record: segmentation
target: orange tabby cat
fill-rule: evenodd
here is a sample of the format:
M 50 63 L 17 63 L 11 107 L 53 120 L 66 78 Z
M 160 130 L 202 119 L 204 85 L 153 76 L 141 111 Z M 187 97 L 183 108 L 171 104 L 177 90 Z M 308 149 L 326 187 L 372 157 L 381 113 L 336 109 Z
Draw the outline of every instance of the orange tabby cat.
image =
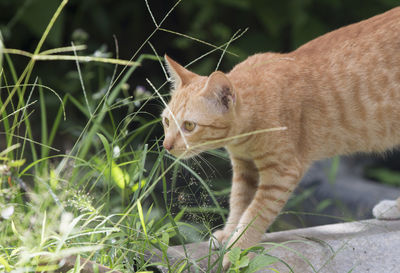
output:
M 253 55 L 226 74 L 217 70 L 207 77 L 190 72 L 166 56 L 167 64 L 174 85 L 171 100 L 162 115 L 165 132 L 164 148 L 175 156 L 188 157 L 209 149 L 224 147 L 228 150 L 233 165 L 233 174 L 229 217 L 224 229 L 213 234 L 220 243 L 232 243 L 241 248 L 246 248 L 258 243 L 262 235 L 281 210 L 312 161 L 340 154 L 359 152 L 381 152 L 400 145 L 400 8 L 396 8 L 364 21 L 337 30 L 318 38 L 287 54 L 266 53 Z M 375 213 L 383 218 L 400 218 L 400 211 L 395 201 L 386 201 Z M 269 128 L 281 128 L 274 131 L 261 131 Z M 225 256 L 224 267 L 230 264 Z M 385 210 L 391 210 L 391 214 L 385 215 Z

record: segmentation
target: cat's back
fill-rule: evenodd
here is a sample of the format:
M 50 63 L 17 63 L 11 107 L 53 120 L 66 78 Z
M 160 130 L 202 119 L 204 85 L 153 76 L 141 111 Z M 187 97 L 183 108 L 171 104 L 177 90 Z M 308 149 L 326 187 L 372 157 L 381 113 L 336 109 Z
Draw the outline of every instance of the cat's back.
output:
M 297 145 L 298 152 L 304 159 L 313 160 L 340 154 L 359 152 L 379 152 L 400 145 L 400 76 L 400 7 L 366 20 L 333 31 L 313 40 L 294 51 L 287 54 L 266 53 L 253 55 L 238 65 L 230 72 L 229 76 L 237 90 L 243 106 L 242 115 L 256 121 L 260 129 L 285 125 L 289 129 L 285 132 L 288 139 Z
M 399 108 L 400 102 L 400 7 L 371 18 L 342 28 L 329 33 L 309 42 L 290 54 L 296 61 L 297 65 L 304 69 L 308 84 L 302 88 L 303 118 L 307 124 L 308 139 L 315 137 L 311 142 L 316 144 L 318 157 L 361 151 L 383 151 L 389 148 L 400 145 L 400 112 Z M 326 109 L 325 113 L 314 109 Z M 318 139 L 323 139 L 325 142 L 318 143 Z
M 303 55 L 308 58 L 311 54 L 315 57 L 320 54 L 329 55 L 333 55 L 342 53 L 347 50 L 353 51 L 358 50 L 360 54 L 378 50 L 385 50 L 388 54 L 397 52 L 398 58 L 400 58 L 399 49 L 400 51 L 400 7 L 397 7 L 386 12 L 362 21 L 341 28 L 328 33 L 313 40 L 303 45 L 293 52 L 296 56 L 300 57 Z

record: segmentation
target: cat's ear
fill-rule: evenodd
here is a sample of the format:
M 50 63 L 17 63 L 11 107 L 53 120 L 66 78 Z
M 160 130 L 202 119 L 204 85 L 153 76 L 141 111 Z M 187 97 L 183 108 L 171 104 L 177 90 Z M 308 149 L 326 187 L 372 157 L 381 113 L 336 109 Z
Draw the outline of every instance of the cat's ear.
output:
M 210 75 L 208 79 L 205 87 L 203 91 L 202 90 L 202 95 L 213 102 L 213 103 L 219 111 L 223 113 L 227 111 L 232 108 L 235 104 L 236 100 L 235 92 L 234 91 L 233 86 L 229 79 L 223 72 L 219 71 L 215 71 Z
M 164 57 L 166 62 L 166 66 L 170 77 L 170 81 L 172 82 L 174 90 L 182 87 L 188 84 L 191 80 L 193 78 L 197 76 L 198 75 L 188 70 L 176 62 L 166 55 Z

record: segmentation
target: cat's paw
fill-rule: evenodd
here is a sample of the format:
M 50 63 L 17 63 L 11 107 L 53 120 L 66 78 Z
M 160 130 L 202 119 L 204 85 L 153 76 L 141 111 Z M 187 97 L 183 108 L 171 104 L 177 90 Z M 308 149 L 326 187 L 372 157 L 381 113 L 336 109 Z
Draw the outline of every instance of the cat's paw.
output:
M 217 249 L 221 249 L 226 242 L 229 236 L 228 237 L 224 231 L 225 230 L 218 230 L 212 234 L 209 240 L 211 245 L 212 249 L 216 250 Z
M 389 220 L 400 219 L 400 209 L 398 205 L 398 202 L 394 200 L 383 200 L 376 205 L 375 206 L 372 211 L 373 215 L 376 219 L 383 220 Z
M 223 262 L 222 264 L 224 272 L 227 272 L 231 265 L 231 262 L 229 258 L 228 253 L 224 255 Z

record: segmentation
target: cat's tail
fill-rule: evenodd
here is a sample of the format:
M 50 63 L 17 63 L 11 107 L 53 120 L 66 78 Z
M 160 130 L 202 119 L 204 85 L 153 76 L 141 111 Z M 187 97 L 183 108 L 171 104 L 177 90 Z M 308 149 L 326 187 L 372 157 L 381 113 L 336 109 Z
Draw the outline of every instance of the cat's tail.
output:
M 377 205 L 376 204 L 372 211 L 373 215 L 376 219 L 383 220 L 391 220 L 400 219 L 400 197 L 396 200 L 384 200 L 380 201 Z

